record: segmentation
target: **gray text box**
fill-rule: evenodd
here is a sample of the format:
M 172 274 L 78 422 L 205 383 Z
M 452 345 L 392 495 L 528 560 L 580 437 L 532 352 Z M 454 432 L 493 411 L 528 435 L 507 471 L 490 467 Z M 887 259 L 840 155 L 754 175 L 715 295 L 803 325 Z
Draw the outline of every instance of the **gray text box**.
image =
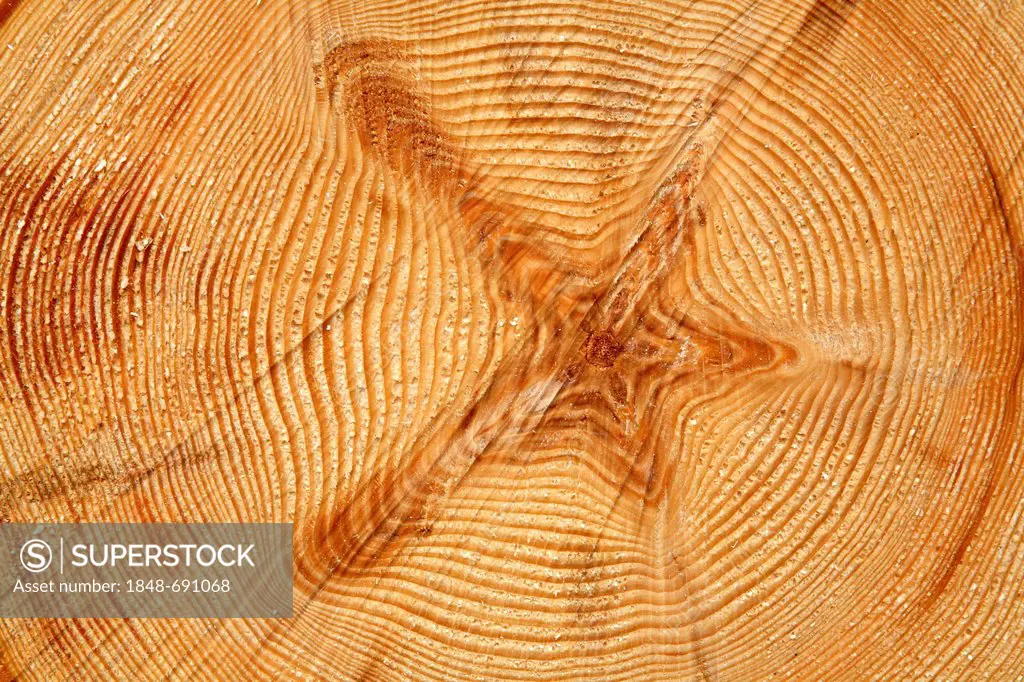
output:
M 10 524 L 0 524 L 0 617 L 253 617 L 290 617 L 292 613 L 292 524 Z

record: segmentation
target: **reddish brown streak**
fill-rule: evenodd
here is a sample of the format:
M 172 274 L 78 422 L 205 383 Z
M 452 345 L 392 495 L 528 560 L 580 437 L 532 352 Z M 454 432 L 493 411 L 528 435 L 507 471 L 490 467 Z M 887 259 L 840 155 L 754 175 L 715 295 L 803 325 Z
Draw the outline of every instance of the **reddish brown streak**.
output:
M 0 28 L 13 13 L 22 0 L 0 0 Z

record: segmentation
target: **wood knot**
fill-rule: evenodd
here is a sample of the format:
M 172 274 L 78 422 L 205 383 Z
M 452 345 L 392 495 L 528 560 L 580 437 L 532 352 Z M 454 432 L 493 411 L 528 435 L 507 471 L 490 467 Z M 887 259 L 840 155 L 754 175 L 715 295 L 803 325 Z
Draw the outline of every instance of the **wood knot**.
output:
M 623 351 L 623 347 L 610 331 L 606 330 L 592 334 L 588 337 L 585 347 L 585 356 L 588 363 L 595 366 L 607 368 L 612 366 Z

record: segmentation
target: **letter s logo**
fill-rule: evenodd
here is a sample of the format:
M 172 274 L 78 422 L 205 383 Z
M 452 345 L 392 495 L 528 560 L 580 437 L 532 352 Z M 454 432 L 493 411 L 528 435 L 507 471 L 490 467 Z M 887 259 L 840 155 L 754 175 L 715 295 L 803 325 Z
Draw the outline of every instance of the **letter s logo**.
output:
M 50 566 L 52 559 L 52 551 L 48 543 L 38 539 L 31 539 L 24 543 L 21 549 L 20 556 L 21 562 L 24 568 L 31 572 L 36 573 L 46 570 Z

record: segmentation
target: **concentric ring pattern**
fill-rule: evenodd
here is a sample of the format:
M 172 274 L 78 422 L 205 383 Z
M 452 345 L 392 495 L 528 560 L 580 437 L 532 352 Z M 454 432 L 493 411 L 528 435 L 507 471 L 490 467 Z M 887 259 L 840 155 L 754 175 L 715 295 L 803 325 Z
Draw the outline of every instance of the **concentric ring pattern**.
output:
M 596 0 L 592 2 L 493 0 L 213 0 L 94 2 L 0 0 L 0 516 L 7 521 L 283 521 L 295 523 L 295 618 L 280 620 L 124 620 L 2 621 L 0 679 L 619 680 L 1011 680 L 1024 674 L 1021 362 L 1024 358 L 1024 4 L 946 0 Z

